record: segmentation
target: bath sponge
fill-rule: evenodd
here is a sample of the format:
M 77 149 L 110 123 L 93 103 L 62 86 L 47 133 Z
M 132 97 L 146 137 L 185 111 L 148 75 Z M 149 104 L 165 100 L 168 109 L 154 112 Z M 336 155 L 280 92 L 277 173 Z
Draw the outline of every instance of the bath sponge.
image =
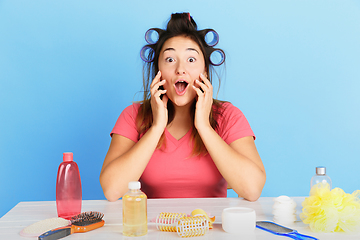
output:
M 351 194 L 345 193 L 341 188 L 335 188 L 330 191 L 330 187 L 328 183 L 318 183 L 311 188 L 310 194 L 302 204 L 303 209 L 300 215 L 301 220 L 306 224 L 308 224 L 311 230 L 315 232 L 321 232 L 325 233 L 334 232 L 342 232 L 351 233 L 360 231 L 360 190 L 356 190 Z

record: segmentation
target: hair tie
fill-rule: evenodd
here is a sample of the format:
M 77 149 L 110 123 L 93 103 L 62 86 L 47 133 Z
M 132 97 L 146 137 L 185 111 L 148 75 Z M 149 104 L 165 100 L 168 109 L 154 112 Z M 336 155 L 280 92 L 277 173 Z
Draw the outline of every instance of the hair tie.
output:
M 211 53 L 209 59 L 210 63 L 215 66 L 218 66 L 224 63 L 225 59 L 225 52 L 224 54 L 223 50 L 219 49 L 214 49 Z

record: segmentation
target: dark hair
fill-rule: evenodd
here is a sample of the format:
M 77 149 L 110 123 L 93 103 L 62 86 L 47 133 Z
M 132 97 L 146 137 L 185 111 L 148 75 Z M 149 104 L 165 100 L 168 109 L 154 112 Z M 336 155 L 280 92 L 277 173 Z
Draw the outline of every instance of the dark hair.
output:
M 152 80 L 155 76 L 159 70 L 158 63 L 160 52 L 165 42 L 169 39 L 173 37 L 180 36 L 184 36 L 188 37 L 198 44 L 203 54 L 205 62 L 205 66 L 209 80 L 210 80 L 212 84 L 212 73 L 214 72 L 213 65 L 210 59 L 211 54 L 216 51 L 220 51 L 223 55 L 225 61 L 225 56 L 224 52 L 220 49 L 214 47 L 217 43 L 209 45 L 205 39 L 206 35 L 210 32 L 216 33 L 217 34 L 215 30 L 211 29 L 206 29 L 198 31 L 196 22 L 192 18 L 189 13 L 173 13 L 169 21 L 165 30 L 158 28 L 152 28 L 147 31 L 156 31 L 158 35 L 158 40 L 154 42 L 148 44 L 144 46 L 143 50 L 148 49 L 151 51 L 147 51 L 145 58 L 150 60 L 145 62 L 143 74 L 144 84 L 144 99 L 150 99 L 149 88 Z M 220 86 L 220 77 L 219 79 L 219 88 Z
M 178 36 L 184 36 L 188 37 L 198 44 L 203 54 L 205 62 L 205 66 L 208 78 L 212 84 L 212 77 L 213 67 L 210 58 L 211 54 L 215 51 L 222 51 L 224 60 L 225 60 L 225 55 L 221 49 L 214 48 L 217 42 L 214 44 L 208 44 L 205 39 L 207 33 L 212 32 L 217 33 L 212 29 L 206 29 L 198 31 L 196 22 L 192 18 L 189 13 L 173 13 L 169 21 L 165 30 L 158 28 L 152 28 L 147 31 L 156 31 L 158 34 L 158 40 L 153 42 L 147 40 L 149 44 L 145 45 L 142 50 L 148 49 L 144 60 L 147 59 L 144 65 L 143 74 L 144 99 L 138 113 L 137 120 L 137 125 L 139 130 L 139 134 L 145 133 L 151 126 L 153 121 L 150 100 L 151 97 L 150 92 L 150 86 L 152 81 L 159 70 L 158 63 L 160 52 L 165 42 L 169 39 Z M 197 155 L 201 153 L 205 153 L 207 152 L 195 127 L 194 126 L 192 136 L 195 143 L 195 147 L 193 153 Z M 213 104 L 217 107 L 212 110 L 210 117 L 211 126 L 215 129 L 217 126 L 216 118 L 221 107 L 220 101 L 214 99 Z M 172 122 L 174 115 L 174 109 L 173 104 L 169 99 L 168 104 L 168 123 Z M 162 136 L 157 147 L 161 147 L 164 142 L 164 136 Z M 192 114 L 195 115 L 195 102 L 192 107 Z M 219 88 L 220 86 L 220 77 L 219 79 Z

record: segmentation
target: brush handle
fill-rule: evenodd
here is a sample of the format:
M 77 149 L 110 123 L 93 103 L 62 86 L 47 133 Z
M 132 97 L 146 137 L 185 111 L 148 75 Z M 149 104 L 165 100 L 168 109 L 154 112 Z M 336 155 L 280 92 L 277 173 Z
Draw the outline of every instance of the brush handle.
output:
M 38 237 L 38 240 L 56 240 L 67 236 L 71 234 L 71 227 L 67 227 L 59 229 L 51 230 L 43 234 Z
M 319 239 L 308 235 L 301 234 L 297 232 L 293 233 L 300 239 L 307 240 L 305 239 L 310 239 L 317 240 Z

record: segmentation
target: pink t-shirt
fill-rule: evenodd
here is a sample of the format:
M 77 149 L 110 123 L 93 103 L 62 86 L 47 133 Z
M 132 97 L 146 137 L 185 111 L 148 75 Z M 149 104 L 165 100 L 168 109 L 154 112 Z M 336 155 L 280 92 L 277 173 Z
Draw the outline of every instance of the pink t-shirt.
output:
M 140 179 L 142 186 L 142 190 L 146 193 L 149 198 L 185 198 L 222 197 L 227 197 L 227 183 L 218 170 L 211 158 L 210 154 L 203 155 L 196 157 L 190 157 L 193 149 L 193 144 L 191 141 L 191 129 L 181 139 L 177 140 L 165 128 L 166 144 L 166 148 L 156 149 L 151 158 Z M 216 131 L 224 141 L 228 144 L 240 138 L 254 135 L 247 120 L 241 111 L 230 103 L 223 103 L 223 112 L 217 120 L 218 124 Z M 136 118 L 140 104 L 135 103 L 125 108 L 119 117 L 111 133 L 119 134 L 135 142 L 139 141 L 139 134 L 136 127 Z

